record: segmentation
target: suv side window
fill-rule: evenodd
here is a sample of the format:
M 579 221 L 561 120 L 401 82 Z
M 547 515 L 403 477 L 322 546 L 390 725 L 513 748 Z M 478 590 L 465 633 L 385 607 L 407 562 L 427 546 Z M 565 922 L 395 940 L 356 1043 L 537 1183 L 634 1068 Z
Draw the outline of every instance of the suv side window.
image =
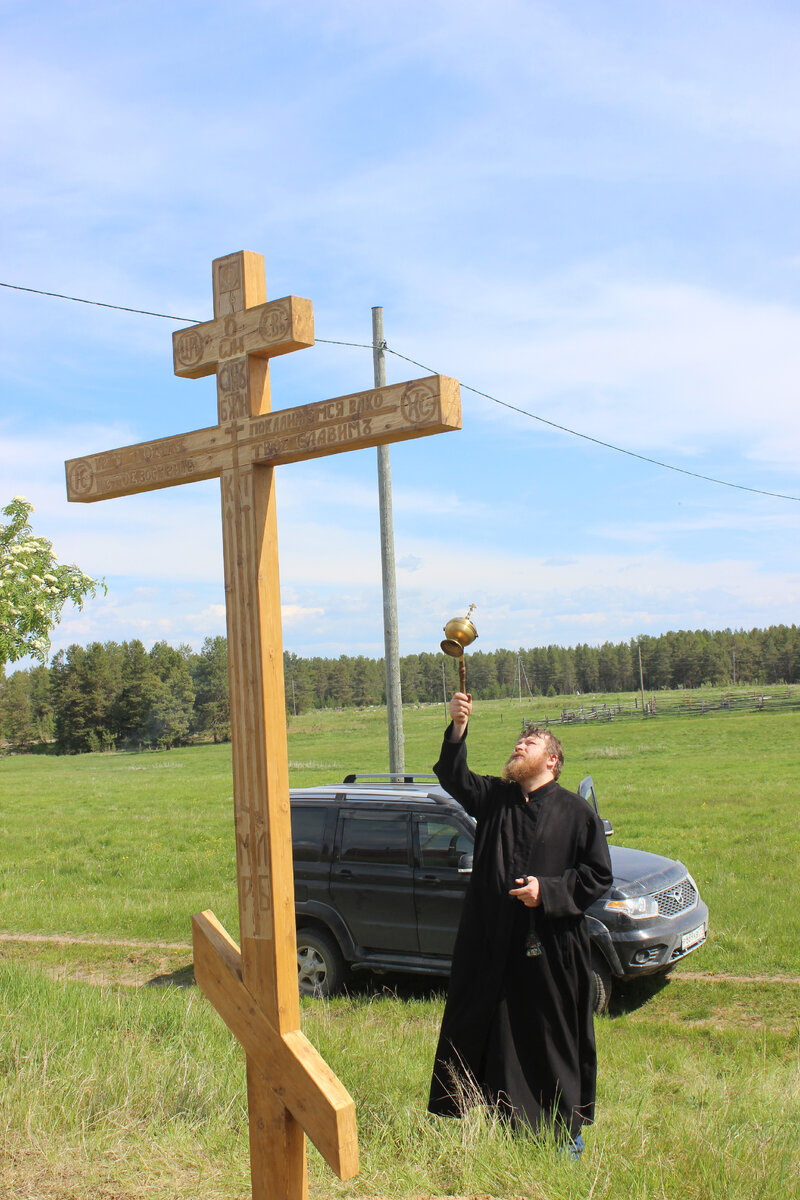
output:
M 384 819 L 365 816 L 344 816 L 342 820 L 338 859 L 340 863 L 362 863 L 372 865 L 408 865 L 408 822 L 403 819 Z
M 316 807 L 292 805 L 291 814 L 293 853 L 295 862 L 320 862 L 324 831 L 327 810 L 321 806 Z
M 473 838 L 449 821 L 438 819 L 419 819 L 418 824 L 419 854 L 420 867 L 424 869 L 449 868 L 458 868 L 462 855 L 473 854 Z

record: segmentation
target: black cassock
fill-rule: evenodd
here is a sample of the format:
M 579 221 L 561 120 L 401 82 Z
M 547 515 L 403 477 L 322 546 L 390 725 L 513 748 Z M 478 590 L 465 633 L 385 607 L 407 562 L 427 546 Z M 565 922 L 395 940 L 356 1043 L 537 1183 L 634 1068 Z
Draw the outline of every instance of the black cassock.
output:
M 465 741 L 449 742 L 449 727 L 435 771 L 443 787 L 477 820 L 473 869 L 454 948 L 451 977 L 434 1067 L 428 1111 L 439 1115 L 459 1116 L 467 1104 L 485 1102 L 498 1107 L 514 1124 L 535 1130 L 550 1125 L 574 1138 L 594 1115 L 596 1068 L 589 937 L 583 912 L 612 885 L 610 855 L 601 821 L 588 803 L 553 780 L 526 797 L 519 784 L 472 773 L 467 766 Z M 533 875 L 539 878 L 542 904 L 532 909 L 507 894 L 517 878 Z

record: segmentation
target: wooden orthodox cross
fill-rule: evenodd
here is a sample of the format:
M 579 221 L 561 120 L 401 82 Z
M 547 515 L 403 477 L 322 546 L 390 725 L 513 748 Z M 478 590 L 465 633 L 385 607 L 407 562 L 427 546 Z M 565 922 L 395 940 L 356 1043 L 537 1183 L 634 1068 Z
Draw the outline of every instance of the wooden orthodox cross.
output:
M 246 1050 L 252 1188 L 254 1200 L 306 1200 L 305 1131 L 340 1178 L 349 1179 L 359 1171 L 354 1106 L 346 1090 L 300 1031 L 274 473 L 277 465 L 460 428 L 459 385 L 440 375 L 274 412 L 270 411 L 269 358 L 314 345 L 312 302 L 294 296 L 267 303 L 263 256 L 245 251 L 212 262 L 214 319 L 173 334 L 174 373 L 190 379 L 217 373 L 218 425 L 66 462 L 68 499 L 87 503 L 217 476 L 221 482 L 240 936 L 241 952 L 209 910 L 192 918 L 196 981 Z

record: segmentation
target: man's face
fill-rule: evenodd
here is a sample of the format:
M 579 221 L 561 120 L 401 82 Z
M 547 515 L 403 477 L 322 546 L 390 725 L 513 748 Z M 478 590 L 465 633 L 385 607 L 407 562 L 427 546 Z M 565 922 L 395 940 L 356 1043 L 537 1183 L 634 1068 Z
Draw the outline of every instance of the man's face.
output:
M 547 739 L 541 735 L 530 735 L 519 738 L 503 771 L 503 778 L 512 780 L 522 784 L 539 775 L 557 762 L 557 756 L 549 752 Z

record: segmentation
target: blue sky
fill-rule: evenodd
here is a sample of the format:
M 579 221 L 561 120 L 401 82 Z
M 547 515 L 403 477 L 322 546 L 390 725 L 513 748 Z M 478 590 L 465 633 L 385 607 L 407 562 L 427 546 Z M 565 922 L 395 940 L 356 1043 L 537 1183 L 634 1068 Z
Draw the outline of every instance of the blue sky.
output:
M 269 297 L 293 293 L 313 300 L 318 338 L 369 343 L 372 305 L 382 305 L 389 347 L 518 408 L 644 456 L 755 489 L 800 496 L 800 72 L 800 12 L 790 3 L 563 3 L 385 0 L 381 3 L 10 3 L 1 1 L 0 281 L 174 315 L 178 321 L 135 315 L 0 288 L 0 500 L 23 494 L 35 504 L 35 530 L 51 539 L 60 558 L 106 579 L 109 593 L 65 614 L 52 645 L 138 638 L 199 645 L 225 628 L 218 484 L 209 482 L 82 507 L 65 503 L 64 459 L 209 425 L 215 420 L 214 380 L 181 381 L 172 375 L 171 333 L 189 320 L 211 317 L 211 259 L 244 248 L 265 254 Z M 580 440 L 463 390 L 463 431 L 391 448 L 401 653 L 438 648 L 443 622 L 475 603 L 480 648 L 615 641 L 677 628 L 750 627 L 798 620 L 800 503 L 705 483 Z M 383 654 L 375 450 L 279 468 L 279 528 L 285 647 L 301 655 Z M 321 343 L 271 365 L 275 409 L 352 392 L 372 384 L 371 352 Z M 389 383 L 426 373 L 389 356 Z

